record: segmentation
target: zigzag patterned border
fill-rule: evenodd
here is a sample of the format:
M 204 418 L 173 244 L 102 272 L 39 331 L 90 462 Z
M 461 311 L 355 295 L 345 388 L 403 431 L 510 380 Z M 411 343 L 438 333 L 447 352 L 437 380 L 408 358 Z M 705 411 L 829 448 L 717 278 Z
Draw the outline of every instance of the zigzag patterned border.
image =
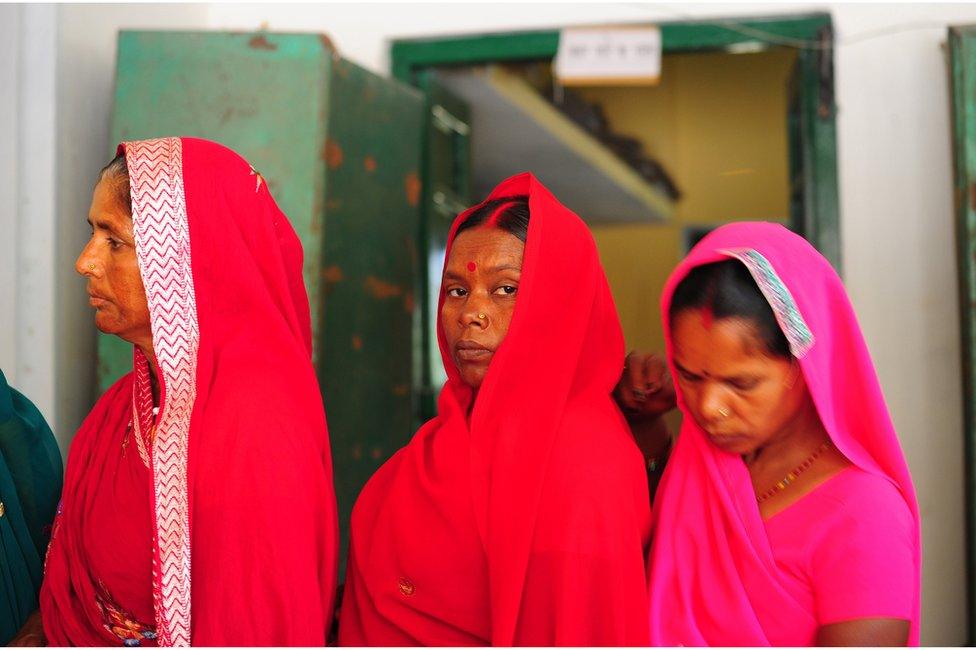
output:
M 187 475 L 189 425 L 196 394 L 195 382 L 199 332 L 191 265 L 189 230 L 183 181 L 182 142 L 178 137 L 124 143 L 131 187 L 133 222 L 137 255 L 149 307 L 155 354 L 160 375 L 161 405 L 151 457 L 154 483 L 155 544 L 154 555 L 154 596 L 159 644 L 166 646 L 189 646 L 191 639 L 191 564 Z

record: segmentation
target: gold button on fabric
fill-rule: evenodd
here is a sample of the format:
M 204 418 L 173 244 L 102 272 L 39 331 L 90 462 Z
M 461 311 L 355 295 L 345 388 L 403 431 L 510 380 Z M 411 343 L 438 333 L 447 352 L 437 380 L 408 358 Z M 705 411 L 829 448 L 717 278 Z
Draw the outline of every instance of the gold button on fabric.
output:
M 399 590 L 403 595 L 408 596 L 412 596 L 415 592 L 415 587 L 411 581 L 406 578 L 402 577 L 398 579 L 398 586 Z
M 5 507 L 2 501 L 0 501 L 0 517 L 3 517 L 5 514 Z

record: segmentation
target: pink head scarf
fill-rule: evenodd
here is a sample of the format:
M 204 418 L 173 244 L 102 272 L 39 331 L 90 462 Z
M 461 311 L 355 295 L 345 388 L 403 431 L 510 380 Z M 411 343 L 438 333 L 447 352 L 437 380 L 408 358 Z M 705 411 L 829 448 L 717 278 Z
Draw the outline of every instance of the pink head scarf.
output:
M 652 645 L 768 645 L 776 639 L 790 638 L 790 627 L 813 616 L 788 595 L 780 581 L 747 469 L 739 456 L 721 451 L 709 442 L 685 406 L 679 390 L 678 403 L 685 417 L 678 442 L 660 486 L 654 514 L 654 536 L 650 568 L 650 617 Z M 853 464 L 870 473 L 885 477 L 896 485 L 915 519 L 915 602 L 909 642 L 918 644 L 920 555 L 918 506 L 910 474 L 884 401 L 875 371 L 843 284 L 828 262 L 805 240 L 780 225 L 769 223 L 739 223 L 723 226 L 704 238 L 671 274 L 661 299 L 669 361 L 673 368 L 669 310 L 674 290 L 693 268 L 735 257 L 745 264 L 770 304 L 802 370 L 817 411 L 834 444 Z

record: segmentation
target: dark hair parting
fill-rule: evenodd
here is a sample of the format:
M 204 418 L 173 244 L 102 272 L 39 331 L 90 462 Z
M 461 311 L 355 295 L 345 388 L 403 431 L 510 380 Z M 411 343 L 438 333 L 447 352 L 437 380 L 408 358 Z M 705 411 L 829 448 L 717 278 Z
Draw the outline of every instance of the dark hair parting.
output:
M 466 230 L 490 223 L 515 236 L 524 243 L 527 237 L 529 217 L 528 195 L 515 195 L 491 200 L 480 205 L 457 229 L 455 236 Z

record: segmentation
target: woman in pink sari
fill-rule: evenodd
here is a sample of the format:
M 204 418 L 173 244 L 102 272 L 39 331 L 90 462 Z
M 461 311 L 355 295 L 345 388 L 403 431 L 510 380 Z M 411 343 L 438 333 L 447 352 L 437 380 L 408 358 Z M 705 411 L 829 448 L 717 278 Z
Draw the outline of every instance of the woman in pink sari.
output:
M 918 643 L 920 559 L 918 507 L 910 475 L 858 325 L 843 286 L 827 261 L 800 237 L 773 223 L 724 225 L 701 241 L 672 274 L 662 298 L 669 361 L 685 421 L 655 502 L 650 571 L 650 626 L 652 645 L 900 645 Z
M 40 604 L 43 630 L 50 645 L 324 645 L 331 621 L 337 566 L 337 526 L 329 444 L 322 402 L 312 365 L 309 308 L 302 276 L 302 251 L 298 238 L 258 174 L 236 153 L 215 143 L 188 137 L 124 143 L 96 186 L 89 216 L 93 235 L 77 262 L 77 271 L 86 277 L 98 328 L 133 343 L 134 368 L 100 398 L 70 447 L 64 492 L 47 557 Z

